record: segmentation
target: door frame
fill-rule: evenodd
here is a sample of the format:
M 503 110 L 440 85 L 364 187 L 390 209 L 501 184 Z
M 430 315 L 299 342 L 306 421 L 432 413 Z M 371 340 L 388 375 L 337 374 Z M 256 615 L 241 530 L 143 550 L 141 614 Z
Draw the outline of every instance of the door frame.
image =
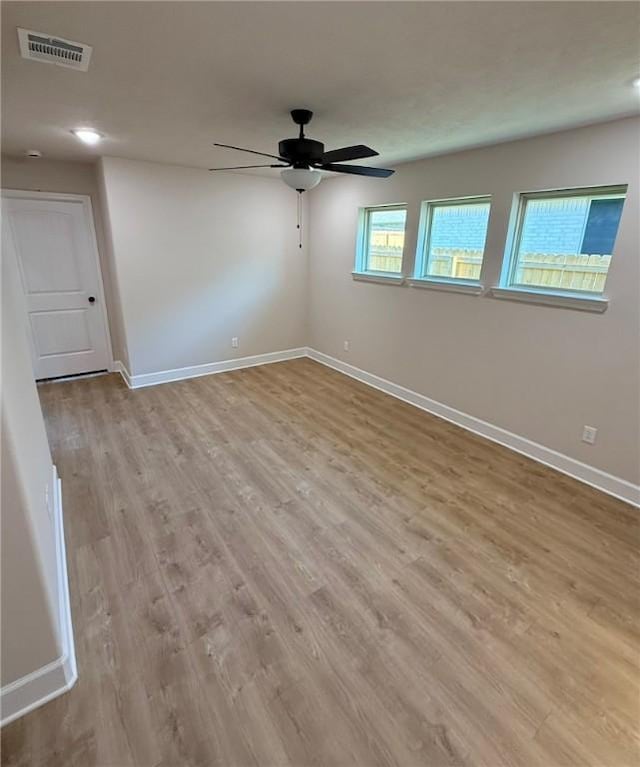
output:
M 104 311 L 105 325 L 105 338 L 107 346 L 107 371 L 113 372 L 115 367 L 111 336 L 111 328 L 108 308 L 105 297 L 103 274 L 97 240 L 92 204 L 90 195 L 51 192 L 10 189 L 2 188 L 0 192 L 2 198 L 13 199 L 23 199 L 71 202 L 81 203 L 83 214 L 89 230 L 90 249 L 97 268 L 98 281 L 97 292 Z M 30 333 L 30 345 L 34 344 Z M 15 252 L 15 242 L 13 248 Z

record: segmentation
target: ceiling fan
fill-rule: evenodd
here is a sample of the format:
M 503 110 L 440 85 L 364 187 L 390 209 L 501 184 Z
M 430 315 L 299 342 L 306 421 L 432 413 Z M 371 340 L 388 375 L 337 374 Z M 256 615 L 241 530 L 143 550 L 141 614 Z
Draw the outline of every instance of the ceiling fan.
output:
M 323 143 L 307 138 L 304 134 L 304 126 L 310 122 L 314 113 L 306 109 L 293 109 L 290 114 L 295 124 L 299 126 L 299 137 L 280 140 L 278 147 L 278 154 L 270 154 L 214 142 L 214 146 L 232 149 L 270 158 L 279 161 L 274 164 L 234 166 L 209 169 L 213 171 L 234 170 L 248 168 L 282 168 L 281 177 L 286 184 L 300 193 L 313 188 L 319 183 L 322 177 L 320 170 L 385 179 L 393 174 L 394 170 L 372 167 L 346 165 L 341 162 L 377 156 L 378 152 L 364 145 L 355 145 L 325 152 Z

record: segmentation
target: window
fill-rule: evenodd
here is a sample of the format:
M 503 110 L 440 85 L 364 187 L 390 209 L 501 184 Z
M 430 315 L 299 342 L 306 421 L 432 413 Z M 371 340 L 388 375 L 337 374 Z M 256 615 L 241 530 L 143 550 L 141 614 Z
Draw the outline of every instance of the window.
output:
M 402 261 L 404 248 L 407 208 L 403 205 L 388 206 L 362 209 L 360 215 L 359 241 L 356 260 L 356 273 L 374 273 L 399 277 L 402 275 Z
M 610 264 L 625 197 L 626 187 L 605 188 L 526 194 L 520 196 L 511 257 L 503 272 L 502 287 L 550 293 L 602 294 Z
M 415 278 L 442 281 L 455 281 L 478 282 L 480 278 L 490 210 L 490 198 L 484 197 L 427 202 L 423 203 L 415 274 Z

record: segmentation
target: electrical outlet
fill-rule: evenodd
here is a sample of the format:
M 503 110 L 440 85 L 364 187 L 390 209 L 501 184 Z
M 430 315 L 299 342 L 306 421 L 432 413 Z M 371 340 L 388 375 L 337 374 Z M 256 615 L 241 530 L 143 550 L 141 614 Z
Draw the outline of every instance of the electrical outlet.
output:
M 349 351 L 350 349 L 350 342 L 349 340 L 345 340 L 343 343 L 344 352 L 345 351 Z
M 585 425 L 583 428 L 582 441 L 586 443 L 591 445 L 595 444 L 596 439 L 597 435 L 597 428 Z
M 233 337 L 231 340 L 231 344 L 232 348 L 238 348 L 239 346 L 239 338 L 237 337 Z

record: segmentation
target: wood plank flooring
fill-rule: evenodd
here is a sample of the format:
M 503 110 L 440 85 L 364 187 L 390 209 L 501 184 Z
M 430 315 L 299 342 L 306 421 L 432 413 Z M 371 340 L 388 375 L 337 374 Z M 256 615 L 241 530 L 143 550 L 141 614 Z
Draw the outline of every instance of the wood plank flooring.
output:
M 55 462 L 62 476 L 71 592 L 80 679 L 72 691 L 2 730 L 2 764 L 9 766 L 277 767 L 510 765 L 619 767 L 639 764 L 639 512 L 584 485 L 306 359 L 302 359 L 129 392 L 116 375 L 40 387 Z

